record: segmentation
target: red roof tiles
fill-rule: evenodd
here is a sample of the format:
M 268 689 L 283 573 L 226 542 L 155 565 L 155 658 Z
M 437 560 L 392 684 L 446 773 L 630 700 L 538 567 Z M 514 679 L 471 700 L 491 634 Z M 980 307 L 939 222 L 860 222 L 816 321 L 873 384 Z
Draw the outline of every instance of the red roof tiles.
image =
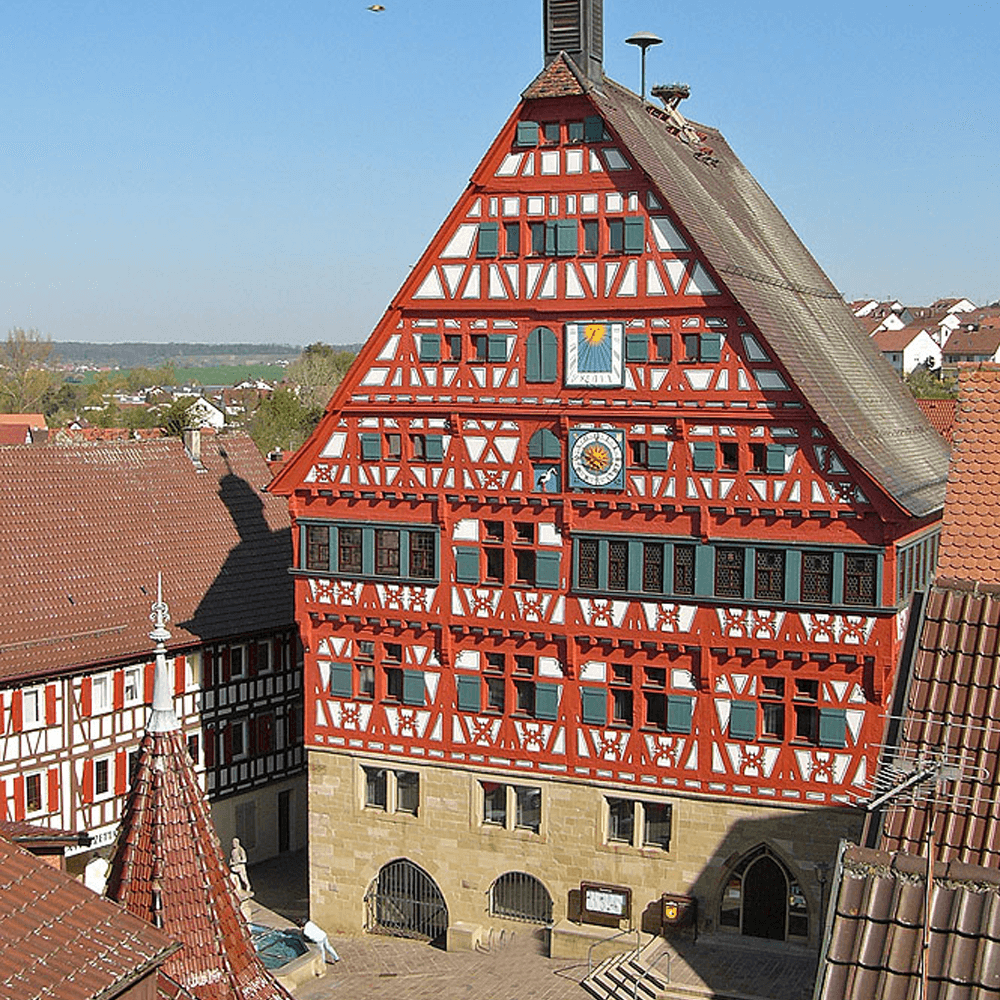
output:
M 107 888 L 108 895 L 124 904 L 130 912 L 160 927 L 184 944 L 165 964 L 163 969 L 198 1000 L 289 1000 L 289 994 L 273 980 L 254 951 L 205 799 L 188 758 L 183 736 L 177 729 L 165 732 L 147 732 L 143 739 L 132 788 L 123 818 Z
M 0 838 L 0 1000 L 31 1000 L 54 997 L 63 1000 L 89 1000 L 117 995 L 122 989 L 154 971 L 178 947 L 166 935 L 7 840 Z
M 147 619 L 158 570 L 163 572 L 165 592 L 173 613 L 173 648 L 285 628 L 293 622 L 293 587 L 286 570 L 291 561 L 289 518 L 284 500 L 261 493 L 271 474 L 249 436 L 203 435 L 200 468 L 191 460 L 178 439 L 0 448 L 0 549 L 4 554 L 0 586 L 0 679 L 39 675 L 148 656 Z
M 954 426 L 957 415 L 957 399 L 917 399 L 917 404 L 929 422 L 945 440 L 952 442 Z
M 954 442 L 942 531 L 941 550 L 938 565 L 939 578 L 993 585 L 1000 584 L 1000 526 L 996 514 L 1000 499 L 1000 365 L 985 365 L 975 369 L 963 369 L 959 376 L 960 406 L 953 434 Z

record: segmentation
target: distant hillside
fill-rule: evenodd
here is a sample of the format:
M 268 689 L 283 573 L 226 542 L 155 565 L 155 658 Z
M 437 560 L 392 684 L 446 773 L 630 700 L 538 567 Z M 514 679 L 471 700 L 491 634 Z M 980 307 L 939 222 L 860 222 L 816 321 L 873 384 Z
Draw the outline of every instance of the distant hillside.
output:
M 228 365 L 271 364 L 296 360 L 303 348 L 297 345 L 269 344 L 142 343 L 136 342 L 112 343 L 60 342 L 53 341 L 53 360 L 69 364 L 127 368 L 144 367 L 155 367 L 171 362 L 178 368 L 195 368 Z M 355 352 L 360 349 L 360 344 L 333 345 L 336 349 Z

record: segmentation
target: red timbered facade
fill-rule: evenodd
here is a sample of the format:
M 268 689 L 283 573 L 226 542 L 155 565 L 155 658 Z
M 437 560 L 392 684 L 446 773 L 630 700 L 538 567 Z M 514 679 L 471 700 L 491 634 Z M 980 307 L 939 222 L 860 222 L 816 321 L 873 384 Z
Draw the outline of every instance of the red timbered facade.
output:
M 658 110 L 598 73 L 589 79 L 565 53 L 551 55 L 363 349 L 316 432 L 270 488 L 289 497 L 293 521 L 297 614 L 305 648 L 306 743 L 320 775 L 311 786 L 311 832 L 383 845 L 371 866 L 331 863 L 321 837 L 312 848 L 314 908 L 348 927 L 362 906 L 324 891 L 338 877 L 371 901 L 380 892 L 377 861 L 405 853 L 440 885 L 450 920 L 483 921 L 482 891 L 493 919 L 514 915 L 494 905 L 508 867 L 544 884 L 561 918 L 576 870 L 559 851 L 584 852 L 584 877 L 698 895 L 705 923 L 759 933 L 739 901 L 741 868 L 713 860 L 736 826 L 750 851 L 760 839 L 811 913 L 816 907 L 809 865 L 827 858 L 820 834 L 811 848 L 775 830 L 811 817 L 834 837 L 857 823 L 849 806 L 865 792 L 913 589 L 923 587 L 933 566 L 946 467 L 945 449 L 859 329 L 839 295 L 716 131 L 683 119 L 670 99 Z M 816 925 L 791 910 L 772 936 L 809 937 Z M 459 785 L 460 830 L 452 834 L 435 811 Z M 560 807 L 581 815 L 588 834 L 563 835 Z M 499 859 L 495 827 L 511 835 L 506 861 Z M 710 815 L 716 832 L 685 836 Z M 457 844 L 459 856 L 443 862 L 440 843 Z

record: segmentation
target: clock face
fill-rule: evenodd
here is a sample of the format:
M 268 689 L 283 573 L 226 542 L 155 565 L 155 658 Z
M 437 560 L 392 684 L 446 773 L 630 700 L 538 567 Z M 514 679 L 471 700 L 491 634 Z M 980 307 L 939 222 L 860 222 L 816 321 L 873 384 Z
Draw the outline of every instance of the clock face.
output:
M 624 431 L 615 429 L 592 429 L 577 428 L 569 430 L 570 488 L 620 490 L 624 488 Z
M 566 386 L 622 387 L 624 373 L 623 354 L 624 324 L 594 321 L 565 324 L 566 361 L 565 370 L 565 382 Z

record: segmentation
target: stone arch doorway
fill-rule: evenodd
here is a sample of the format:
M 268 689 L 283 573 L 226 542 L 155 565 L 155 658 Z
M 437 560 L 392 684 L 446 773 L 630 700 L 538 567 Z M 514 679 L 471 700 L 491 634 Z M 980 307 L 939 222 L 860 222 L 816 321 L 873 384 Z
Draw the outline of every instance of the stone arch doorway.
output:
M 759 845 L 736 862 L 724 886 L 719 913 L 719 925 L 747 936 L 778 940 L 804 940 L 809 936 L 807 903 L 800 886 L 782 860 L 766 845 Z
M 432 877 L 418 865 L 405 858 L 391 861 L 382 867 L 365 894 L 366 930 L 370 932 L 425 940 L 435 944 L 443 944 L 448 926 L 448 910 L 443 895 Z

